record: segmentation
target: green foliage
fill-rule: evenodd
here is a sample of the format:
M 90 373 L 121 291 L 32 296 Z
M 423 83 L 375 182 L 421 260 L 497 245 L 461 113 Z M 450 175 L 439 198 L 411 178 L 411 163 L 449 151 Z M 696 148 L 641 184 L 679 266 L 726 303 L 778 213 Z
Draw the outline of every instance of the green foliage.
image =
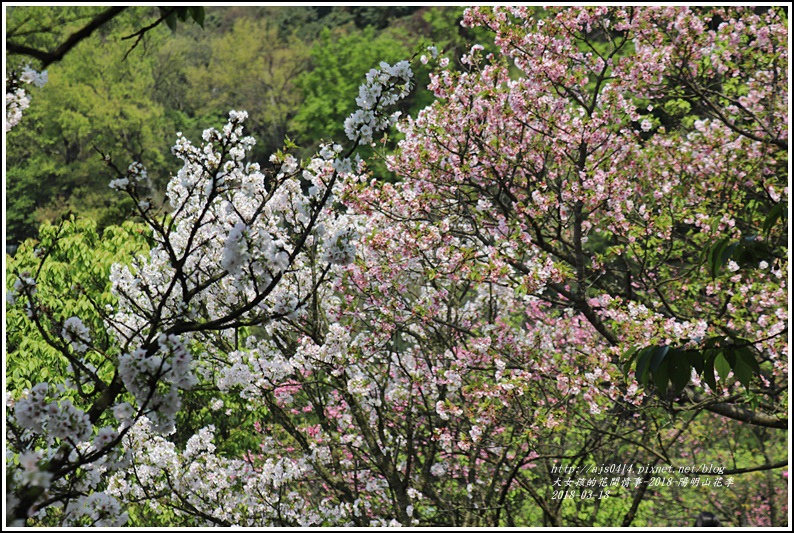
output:
M 697 348 L 674 347 L 667 345 L 653 345 L 638 349 L 631 349 L 625 354 L 624 373 L 628 374 L 633 365 L 636 378 L 642 384 L 646 386 L 652 381 L 659 392 L 665 395 L 671 386 L 674 395 L 679 395 L 689 382 L 692 368 L 699 374 L 712 390 L 718 390 L 714 370 L 724 384 L 732 371 L 737 380 L 748 389 L 755 376 L 761 371 L 760 366 L 747 341 L 742 339 L 732 339 L 721 335 L 704 340 Z
M 115 300 L 110 291 L 110 268 L 113 263 L 128 263 L 133 256 L 145 252 L 148 247 L 147 231 L 141 226 L 132 222 L 106 228 L 102 234 L 98 233 L 96 222 L 71 215 L 55 225 L 47 223 L 41 226 L 38 240 L 28 240 L 21 245 L 14 257 L 6 256 L 7 268 L 7 291 L 11 291 L 19 274 L 27 272 L 35 276 L 37 282 L 36 303 L 41 309 L 53 311 L 52 321 L 42 318 L 38 324 L 30 319 L 25 310 L 25 298 L 20 296 L 14 305 L 6 305 L 6 347 L 8 356 L 6 366 L 8 390 L 16 394 L 36 383 L 45 380 L 56 383 L 66 375 L 65 369 L 67 362 L 59 351 L 46 342 L 45 337 L 59 339 L 63 321 L 76 315 L 91 331 L 96 344 L 104 353 L 89 353 L 86 359 L 97 367 L 110 371 L 114 366 L 105 358 L 114 353 L 113 343 L 105 332 L 106 306 L 114 304 Z
M 186 22 L 189 16 L 196 24 L 204 28 L 205 10 L 203 7 L 181 7 L 171 6 L 169 7 L 159 7 L 161 15 L 165 17 L 165 21 L 169 28 L 175 32 L 177 28 L 177 20 L 184 22 Z
M 770 247 L 754 236 L 745 236 L 740 240 L 736 240 L 729 237 L 724 237 L 705 250 L 706 262 L 711 277 L 716 278 L 720 273 L 722 269 L 729 261 L 733 260 L 740 266 L 747 268 L 757 267 L 760 261 L 774 260 L 774 256 Z
M 388 27 L 393 20 L 410 15 L 420 8 L 413 6 L 351 6 L 346 8 L 350 13 L 358 28 L 362 28 L 373 27 L 377 29 L 383 29 Z
M 231 108 L 248 110 L 250 132 L 258 141 L 251 158 L 263 162 L 282 145 L 285 137 L 295 138 L 306 151 L 314 150 L 320 140 L 344 141 L 343 121 L 355 108 L 355 96 L 366 72 L 384 60 L 391 63 L 417 55 L 431 42 L 456 43 L 454 54 L 468 50 L 471 31 L 459 27 L 460 8 L 271 6 L 223 8 L 169 7 L 129 8 L 48 68 L 49 82 L 42 89 L 31 88 L 33 103 L 20 124 L 9 133 L 7 147 L 7 240 L 14 245 L 35 236 L 38 223 L 54 221 L 69 210 L 94 218 L 102 226 L 121 223 L 132 214 L 130 203 L 124 202 L 106 186 L 112 177 L 98 150 L 109 156 L 120 169 L 137 160 L 147 166 L 155 199 L 160 196 L 177 161 L 169 154 L 177 131 L 196 139 L 208 123 L 219 123 Z M 102 10 L 95 7 L 25 7 L 10 7 L 8 27 L 20 43 L 50 51 Z M 415 64 L 417 90 L 401 111 L 412 114 L 428 104 L 432 97 L 425 89 L 429 73 Z M 123 39 L 168 13 L 165 23 L 147 32 L 133 50 L 134 39 Z M 23 56 L 9 56 L 9 67 L 22 68 Z M 173 34 L 165 26 L 190 21 Z M 383 149 L 392 150 L 394 138 Z
M 299 30 L 306 41 L 315 39 L 323 28 L 333 28 L 354 24 L 356 29 L 361 30 L 371 26 L 378 30 L 382 30 L 395 25 L 409 18 L 421 8 L 413 6 L 295 6 L 286 7 L 280 6 L 276 8 L 264 8 L 263 15 L 276 22 L 283 31 L 282 36 L 287 36 Z
M 68 210 L 92 214 L 106 223 L 122 223 L 129 215 L 129 210 L 115 207 L 118 196 L 106 186 L 112 177 L 99 151 L 110 156 L 115 164 L 123 168 L 133 161 L 141 161 L 148 167 L 152 176 L 168 177 L 164 168 L 174 164 L 170 149 L 175 129 L 166 119 L 164 108 L 151 100 L 154 87 L 156 66 L 150 57 L 122 60 L 130 46 L 128 41 L 101 44 L 97 35 L 95 43 L 103 49 L 100 55 L 91 46 L 78 46 L 57 64 L 50 67 L 48 84 L 33 93 L 34 104 L 27 110 L 22 124 L 7 134 L 7 184 L 9 195 L 7 238 L 13 244 L 35 235 L 35 223 L 54 220 Z M 157 180 L 152 187 L 163 188 L 164 180 Z
M 474 44 L 481 44 L 484 48 L 482 56 L 497 52 L 498 48 L 494 43 L 493 35 L 483 27 L 469 28 L 461 26 L 460 21 L 463 15 L 464 7 L 434 6 L 427 9 L 422 15 L 424 23 L 428 26 L 427 33 L 428 37 L 441 53 L 454 61 L 459 61 L 461 55 L 468 53 Z
M 6 39 L 39 50 L 54 50 L 72 34 L 80 29 L 92 19 L 106 8 L 95 6 L 56 6 L 35 5 L 31 6 L 10 6 L 6 8 Z M 8 69 L 15 68 L 30 62 L 30 58 L 23 56 L 8 55 Z M 78 47 L 85 46 L 82 42 Z M 101 28 L 98 33 L 104 33 Z
M 783 223 L 784 227 L 787 226 L 786 221 L 788 217 L 788 202 L 784 201 L 781 201 L 774 206 L 769 212 L 763 224 L 762 231 L 766 239 L 769 240 L 773 229 L 779 221 Z
M 344 139 L 344 119 L 356 109 L 355 99 L 360 84 L 369 70 L 378 66 L 381 61 L 393 63 L 410 56 L 412 52 L 409 48 L 406 35 L 393 35 L 388 32 L 376 32 L 374 27 L 369 27 L 361 31 L 331 30 L 327 28 L 322 31 L 318 40 L 311 49 L 312 69 L 298 76 L 297 85 L 303 96 L 303 101 L 292 123 L 300 145 L 318 139 Z
M 296 85 L 297 76 L 305 70 L 308 62 L 308 49 L 295 37 L 280 39 L 276 25 L 262 19 L 239 18 L 228 33 L 213 36 L 204 42 L 203 61 L 193 60 L 182 68 L 187 86 L 183 95 L 188 114 L 195 116 L 224 115 L 231 109 L 243 109 L 249 112 L 248 128 L 258 142 L 253 157 L 265 161 L 271 152 L 282 145 L 284 137 L 289 134 L 288 123 L 302 104 Z

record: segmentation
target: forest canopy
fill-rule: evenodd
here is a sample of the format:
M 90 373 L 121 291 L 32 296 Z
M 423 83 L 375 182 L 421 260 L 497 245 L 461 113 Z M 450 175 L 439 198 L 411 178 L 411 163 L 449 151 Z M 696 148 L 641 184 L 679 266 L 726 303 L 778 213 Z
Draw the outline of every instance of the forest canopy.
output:
M 207 7 L 200 27 L 190 16 L 174 24 L 175 32 L 164 22 L 142 35 L 139 43 L 135 34 L 158 20 L 162 13 L 155 7 L 128 8 L 112 18 L 67 52 L 59 61 L 47 65 L 49 83 L 35 90 L 36 104 L 26 113 L 26 127 L 7 132 L 7 190 L 6 241 L 13 247 L 36 234 L 39 223 L 54 221 L 71 210 L 96 219 L 102 227 L 125 220 L 132 213 L 130 204 L 118 203 L 107 188 L 102 154 L 111 154 L 116 161 L 142 161 L 149 169 L 156 189 L 161 193 L 175 160 L 169 151 L 175 131 L 195 137 L 209 124 L 221 122 L 230 109 L 246 109 L 250 114 L 249 127 L 258 140 L 254 155 L 263 161 L 289 137 L 308 155 L 320 140 L 333 138 L 343 131 L 342 122 L 354 109 L 355 101 L 345 96 L 356 92 L 361 78 L 381 61 L 398 62 L 435 41 L 458 56 L 475 33 L 459 25 L 462 8 L 447 7 Z M 6 45 L 53 51 L 106 9 L 97 7 L 9 6 Z M 8 69 L 20 71 L 27 65 L 41 70 L 41 61 L 27 54 L 8 54 Z M 407 105 L 414 113 L 430 101 L 420 88 Z

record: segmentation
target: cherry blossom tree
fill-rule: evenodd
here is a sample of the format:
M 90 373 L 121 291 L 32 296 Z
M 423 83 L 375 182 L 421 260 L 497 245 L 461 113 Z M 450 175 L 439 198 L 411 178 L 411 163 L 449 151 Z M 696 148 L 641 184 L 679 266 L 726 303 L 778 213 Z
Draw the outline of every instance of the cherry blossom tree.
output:
M 151 229 L 153 246 L 148 257 L 136 257 L 131 266 L 116 265 L 110 275 L 117 306 L 102 311 L 111 343 L 106 348 L 93 341 L 98 336 L 76 316 L 59 320 L 37 303 L 36 274 L 19 272 L 9 299 L 23 301 L 28 314 L 45 338 L 70 362 L 75 379 L 54 391 L 47 383 L 39 383 L 14 402 L 9 428 L 18 453 L 7 507 L 17 519 L 26 517 L 33 505 L 44 510 L 56 503 L 62 507 L 60 520 L 66 525 L 90 516 L 92 524 L 117 524 L 124 521 L 117 503 L 105 493 L 91 492 L 101 480 L 97 475 L 122 468 L 131 459 L 119 445 L 135 421 L 145 417 L 154 433 L 171 433 L 180 404 L 180 392 L 219 372 L 212 352 L 235 358 L 239 328 L 293 317 L 306 307 L 333 266 L 350 262 L 354 256 L 353 230 L 344 214 L 336 214 L 334 203 L 339 175 L 353 171 L 350 156 L 361 139 L 369 138 L 397 119 L 383 111 L 409 92 L 411 72 L 407 62 L 371 71 L 360 96 L 362 110 L 350 120 L 352 148 L 343 154 L 341 145 L 323 146 L 318 157 L 303 165 L 290 155 L 276 154 L 271 159 L 272 169 L 262 172 L 259 165 L 243 162 L 255 140 L 242 134 L 246 113 L 233 111 L 223 130 L 205 130 L 200 148 L 180 136 L 173 151 L 185 164 L 168 186 L 169 212 L 157 211 L 146 194 L 146 170 L 136 162 L 121 172 L 109 158 L 107 162 L 118 173 L 109 186 L 130 195 Z M 101 355 L 104 370 L 84 359 L 90 351 Z M 88 408 L 78 407 L 65 389 L 73 389 Z M 193 358 L 198 345 L 206 347 L 206 358 Z
M 787 200 L 787 28 L 782 9 L 558 8 L 540 12 L 514 7 L 467 9 L 464 24 L 491 28 L 501 52 L 486 57 L 474 45 L 458 73 L 432 46 L 420 60 L 438 64 L 431 83 L 437 101 L 413 118 L 387 113 L 411 87 L 408 61 L 370 71 L 356 101 L 360 107 L 344 124 L 350 147 L 326 145 L 307 163 L 279 151 L 265 167 L 245 161 L 254 140 L 243 135 L 244 112 L 233 112 L 223 130 L 206 130 L 200 147 L 179 136 L 174 152 L 185 164 L 168 185 L 168 209 L 159 210 L 145 195 L 146 170 L 136 164 L 117 172 L 110 186 L 132 196 L 151 234 L 151 252 L 111 271 L 113 305 L 99 308 L 104 323 L 90 327 L 78 316 L 60 316 L 38 303 L 40 268 L 17 272 L 12 299 L 70 364 L 70 382 L 58 388 L 42 382 L 11 398 L 8 508 L 14 519 L 44 524 L 117 525 L 151 510 L 180 525 L 311 526 L 654 525 L 653 506 L 675 502 L 686 525 L 703 509 L 686 507 L 687 489 L 652 486 L 653 469 L 732 459 L 735 474 L 777 471 L 786 448 L 788 359 L 787 330 L 787 226 L 781 221 Z M 398 182 L 378 180 L 353 153 L 396 122 L 405 139 L 387 161 Z M 609 496 L 575 501 L 558 496 L 570 474 L 612 464 L 643 465 L 641 473 L 592 477 Z M 764 446 L 761 464 L 724 442 L 752 428 Z M 248 429 L 242 451 L 231 444 L 224 417 L 239 417 Z M 739 514 L 726 502 L 719 520 L 767 521 L 769 514 Z M 188 418 L 183 407 L 205 399 L 208 419 Z M 767 494 L 785 491 L 785 479 L 769 477 Z M 703 438 L 715 423 L 725 431 Z
M 432 242 L 419 258 L 430 263 L 426 278 L 465 276 L 471 263 L 486 265 L 485 279 L 542 301 L 550 307 L 535 316 L 522 304 L 524 330 L 562 311 L 579 321 L 578 338 L 567 332 L 563 320 L 554 323 L 566 337 L 546 345 L 554 355 L 571 350 L 589 356 L 564 383 L 590 375 L 602 394 L 626 394 L 642 385 L 645 401 L 655 389 L 670 411 L 705 410 L 745 423 L 779 429 L 787 428 L 787 232 L 779 220 L 787 205 L 786 27 L 780 11 L 714 10 L 697 13 L 683 9 L 560 9 L 534 19 L 525 8 L 468 10 L 465 22 L 492 28 L 502 57 L 482 58 L 476 46 L 464 60 L 472 69 L 461 74 L 442 69 L 431 84 L 439 101 L 403 127 L 406 139 L 390 163 L 403 182 L 359 191 L 357 198 L 395 224 L 393 238 L 408 233 L 425 238 L 431 227 L 444 238 Z M 630 525 L 644 492 L 640 490 L 620 523 Z M 639 380 L 628 383 L 614 373 L 621 365 Z M 778 468 L 786 463 L 765 460 L 763 467 Z M 670 462 L 667 449 L 660 448 L 662 462 Z M 534 361 L 555 361 L 545 353 Z M 607 426 L 602 433 L 620 434 Z M 413 243 L 404 250 L 423 249 Z

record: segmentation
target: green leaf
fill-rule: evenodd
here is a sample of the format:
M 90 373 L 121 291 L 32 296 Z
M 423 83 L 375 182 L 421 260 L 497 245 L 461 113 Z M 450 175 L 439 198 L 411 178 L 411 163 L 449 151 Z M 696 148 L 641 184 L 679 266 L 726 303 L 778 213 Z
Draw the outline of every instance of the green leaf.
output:
M 653 354 L 651 359 L 649 368 L 651 372 L 655 372 L 660 366 L 665 359 L 670 349 L 670 345 L 665 345 L 661 346 L 653 348 Z
M 168 26 L 172 31 L 173 32 L 175 32 L 177 27 L 177 18 L 176 11 L 174 10 L 169 13 L 169 14 L 165 19 L 165 21 Z
M 716 277 L 720 266 L 721 266 L 719 262 L 723 251 L 729 241 L 729 237 L 725 237 L 717 242 L 708 249 L 707 256 L 707 265 L 712 278 Z
M 192 19 L 202 28 L 204 28 L 205 12 L 204 7 L 196 6 L 189 8 Z
M 725 356 L 724 351 L 719 351 L 717 355 L 714 360 L 714 367 L 723 382 L 726 380 L 731 370 L 731 366 Z
M 638 353 L 638 349 L 635 347 L 633 347 L 624 353 L 626 360 L 623 366 L 623 375 L 627 376 L 636 357 Z
M 689 382 L 691 377 L 691 366 L 684 352 L 676 351 L 669 357 L 670 381 L 672 382 L 675 395 L 679 395 Z
M 708 267 L 712 278 L 716 278 L 722 268 L 732 256 L 740 244 L 738 241 L 731 243 L 730 237 L 725 237 L 716 242 L 712 247 L 708 249 L 707 260 Z
M 733 368 L 734 373 L 739 382 L 747 388 L 748 388 L 753 378 L 753 372 L 751 367 L 741 358 L 737 358 L 736 363 Z
M 733 255 L 740 243 L 738 241 L 730 244 L 725 247 L 722 251 L 720 257 L 719 266 L 720 268 L 728 262 L 728 261 Z
M 653 380 L 657 388 L 660 393 L 665 393 L 667 389 L 667 384 L 670 379 L 669 364 L 669 359 L 663 362 L 663 364 L 659 365 L 653 373 Z
M 752 369 L 754 373 L 759 373 L 761 369 L 759 364 L 752 352 L 748 346 L 743 346 L 737 349 L 737 358 L 742 358 L 745 364 L 747 364 Z
M 652 353 L 653 353 L 654 347 L 646 347 L 638 353 L 635 375 L 638 381 L 644 385 L 647 385 L 649 375 L 648 370 L 649 365 Z
M 742 346 L 734 350 L 735 356 L 735 362 L 733 366 L 734 373 L 739 381 L 747 388 L 748 388 L 754 376 L 760 371 L 760 367 L 748 346 Z
M 697 350 L 687 350 L 682 352 L 682 354 L 690 365 L 695 369 L 698 374 L 700 374 L 703 372 L 705 360 L 705 352 Z
M 762 229 L 765 236 L 768 239 L 774 226 L 778 220 L 787 217 L 787 202 L 779 202 L 770 210 L 763 224 Z
M 702 375 L 703 380 L 704 380 L 713 392 L 717 389 L 715 377 L 714 372 L 715 368 L 714 367 L 715 359 L 719 352 L 715 350 L 708 350 L 705 360 Z
M 736 363 L 736 359 L 735 346 L 729 345 L 722 352 L 731 369 L 733 369 Z

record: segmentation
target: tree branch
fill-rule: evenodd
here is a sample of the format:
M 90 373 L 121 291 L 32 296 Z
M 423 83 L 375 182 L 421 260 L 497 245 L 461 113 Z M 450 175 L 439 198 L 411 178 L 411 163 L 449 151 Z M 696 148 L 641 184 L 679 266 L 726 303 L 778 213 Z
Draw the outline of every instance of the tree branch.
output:
M 788 418 L 782 418 L 762 412 L 750 410 L 735 404 L 720 402 L 716 402 L 707 397 L 702 395 L 687 387 L 685 391 L 686 396 L 689 401 L 696 404 L 703 403 L 703 408 L 716 414 L 742 422 L 757 426 L 779 429 L 788 429 Z
M 96 16 L 85 26 L 71 35 L 59 46 L 54 51 L 50 52 L 7 41 L 6 46 L 7 53 L 13 55 L 27 55 L 41 61 L 43 68 L 62 59 L 64 55 L 82 41 L 88 37 L 96 30 L 114 18 L 126 9 L 128 6 L 115 6 L 109 8 Z
M 719 476 L 732 475 L 760 471 L 771 470 L 788 466 L 788 460 L 782 460 L 775 463 L 760 465 L 752 467 L 741 468 L 730 470 L 725 470 L 721 472 L 716 471 L 714 472 L 702 472 L 696 474 L 698 475 L 708 475 Z

